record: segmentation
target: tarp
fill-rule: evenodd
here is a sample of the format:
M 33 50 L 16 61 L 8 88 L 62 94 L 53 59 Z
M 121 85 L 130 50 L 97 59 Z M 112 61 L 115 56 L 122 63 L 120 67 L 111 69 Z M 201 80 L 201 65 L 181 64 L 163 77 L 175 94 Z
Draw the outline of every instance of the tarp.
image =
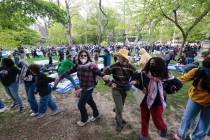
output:
M 64 78 L 61 82 L 58 83 L 56 90 L 58 93 L 63 94 L 67 93 L 74 89 L 73 85 L 72 84 L 69 80 Z M 77 76 L 77 73 L 72 73 L 74 74 L 71 74 L 76 84 L 79 85 L 79 80 Z M 57 78 L 58 77 L 57 73 L 52 73 L 54 74 L 50 74 L 49 77 Z M 101 69 L 105 68 L 104 67 L 104 65 L 102 64 L 98 64 L 98 68 Z M 54 86 L 54 82 L 50 83 L 51 86 L 52 87 Z
M 39 60 L 37 61 L 33 61 L 33 64 L 44 65 L 48 65 L 49 64 L 49 60 Z M 53 60 L 53 63 L 57 63 L 59 61 Z

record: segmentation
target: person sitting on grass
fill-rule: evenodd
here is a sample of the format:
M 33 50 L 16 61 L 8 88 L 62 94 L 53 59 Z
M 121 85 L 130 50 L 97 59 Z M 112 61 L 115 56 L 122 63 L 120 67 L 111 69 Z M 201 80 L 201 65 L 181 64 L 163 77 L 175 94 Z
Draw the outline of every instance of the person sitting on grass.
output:
M 46 115 L 47 107 L 48 107 L 52 110 L 52 114 L 50 115 L 55 115 L 60 112 L 59 111 L 57 106 L 56 103 L 52 97 L 51 92 L 52 91 L 50 85 L 48 84 L 56 80 L 55 79 L 50 77 L 47 77 L 44 73 L 40 72 L 40 66 L 36 64 L 31 64 L 28 68 L 35 78 L 35 82 L 36 90 L 39 94 L 40 98 L 39 106 L 38 111 L 38 118 L 41 118 L 45 116 Z

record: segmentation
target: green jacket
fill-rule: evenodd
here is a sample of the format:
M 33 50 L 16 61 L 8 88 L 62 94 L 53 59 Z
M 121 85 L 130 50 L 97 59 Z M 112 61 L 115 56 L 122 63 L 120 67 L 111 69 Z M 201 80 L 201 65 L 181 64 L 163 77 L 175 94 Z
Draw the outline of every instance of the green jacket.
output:
M 64 73 L 74 66 L 74 64 L 71 60 L 66 59 L 62 61 L 61 61 L 58 67 L 58 73 Z

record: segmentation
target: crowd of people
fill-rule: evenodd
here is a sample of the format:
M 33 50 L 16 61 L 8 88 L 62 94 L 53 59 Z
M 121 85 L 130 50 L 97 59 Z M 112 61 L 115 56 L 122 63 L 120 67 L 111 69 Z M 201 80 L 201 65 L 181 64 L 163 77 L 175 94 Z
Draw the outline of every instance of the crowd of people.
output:
M 14 109 L 18 108 L 20 113 L 25 111 L 22 98 L 19 92 L 19 86 L 23 83 L 25 87 L 27 98 L 31 111 L 30 116 L 35 116 L 39 118 L 45 117 L 48 106 L 52 111 L 51 115 L 55 115 L 59 113 L 59 107 L 52 95 L 52 91 L 63 78 L 70 80 L 75 90 L 75 94 L 79 97 L 78 108 L 80 112 L 80 119 L 77 123 L 78 126 L 84 126 L 88 123 L 96 120 L 101 117 L 100 111 L 97 106 L 94 100 L 93 92 L 97 84 L 98 77 L 101 77 L 105 85 L 112 88 L 112 95 L 115 105 L 112 110 L 115 112 L 116 131 L 121 132 L 126 124 L 128 123 L 122 115 L 127 93 L 133 85 L 145 94 L 144 98 L 140 105 L 141 119 L 141 131 L 139 136 L 139 140 L 145 140 L 149 139 L 149 128 L 150 114 L 155 125 L 159 132 L 160 138 L 165 139 L 168 135 L 168 131 L 167 124 L 164 119 L 164 112 L 167 106 L 166 97 L 169 94 L 173 94 L 182 88 L 183 84 L 188 81 L 193 81 L 192 85 L 188 91 L 189 97 L 183 117 L 179 128 L 174 136 L 175 140 L 184 140 L 189 136 L 193 140 L 200 140 L 204 139 L 210 130 L 210 56 L 206 57 L 199 68 L 192 67 L 186 71 L 184 75 L 177 77 L 171 75 L 168 69 L 168 65 L 171 60 L 176 60 L 180 63 L 187 64 L 192 64 L 199 48 L 194 46 L 186 45 L 182 61 L 176 58 L 176 52 L 181 48 L 166 46 L 158 46 L 154 45 L 141 47 L 135 46 L 109 46 L 105 48 L 88 45 L 81 45 L 72 47 L 50 48 L 42 49 L 43 55 L 49 58 L 49 65 L 53 63 L 53 55 L 58 55 L 60 61 L 57 69 L 58 77 L 54 78 L 48 77 L 42 70 L 40 65 L 34 64 L 29 65 L 24 57 L 25 53 L 23 47 L 13 52 L 13 57 L 2 58 L 0 70 L 0 80 L 7 94 L 12 99 L 12 104 L 10 108 Z M 104 66 L 103 70 L 98 68 L 97 64 L 99 56 L 103 58 Z M 140 56 L 136 66 L 134 66 L 131 57 L 133 54 Z M 76 85 L 71 74 L 76 72 L 80 83 Z M 87 103 L 93 111 L 93 115 L 89 118 L 86 108 Z M 0 99 L 0 112 L 4 112 L 6 108 L 4 103 Z M 196 119 L 198 121 L 194 127 L 193 132 L 189 135 L 189 130 Z M 31 54 L 26 57 L 39 57 L 36 54 L 36 49 L 33 49 Z M 159 52 L 164 54 L 154 53 L 155 56 L 150 56 L 151 52 Z M 54 88 L 48 84 L 54 81 Z M 40 98 L 38 101 L 36 97 L 37 92 Z M 115 62 L 111 62 L 112 56 Z

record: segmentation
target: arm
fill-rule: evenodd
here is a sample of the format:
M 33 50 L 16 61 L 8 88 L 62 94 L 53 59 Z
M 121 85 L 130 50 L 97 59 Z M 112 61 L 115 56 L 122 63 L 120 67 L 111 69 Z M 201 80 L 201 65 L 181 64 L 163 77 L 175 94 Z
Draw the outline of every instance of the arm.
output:
M 59 79 L 61 80 L 62 79 L 68 75 L 69 75 L 77 71 L 77 65 L 75 66 L 74 67 L 70 69 L 62 75 L 61 75 Z
M 193 69 L 187 73 L 177 78 L 182 82 L 183 83 L 193 80 L 194 77 L 197 71 L 197 69 L 195 68 Z

